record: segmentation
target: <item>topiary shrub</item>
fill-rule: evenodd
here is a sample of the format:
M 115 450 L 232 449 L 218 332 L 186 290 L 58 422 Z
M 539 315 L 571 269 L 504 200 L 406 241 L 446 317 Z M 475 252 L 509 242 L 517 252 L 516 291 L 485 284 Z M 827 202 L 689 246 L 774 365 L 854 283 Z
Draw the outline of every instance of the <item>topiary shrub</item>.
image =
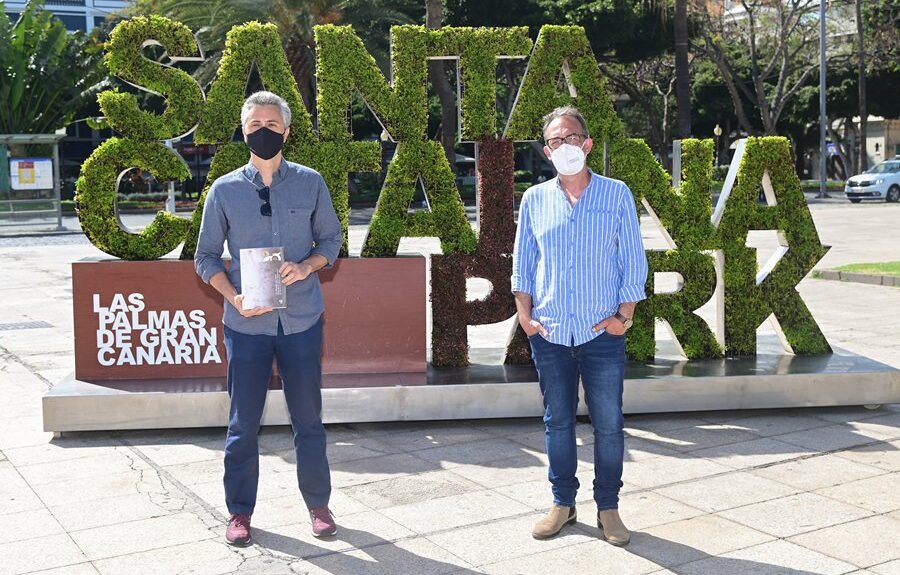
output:
M 451 27 L 428 31 L 428 57 L 458 57 L 459 106 L 460 112 L 460 140 L 470 142 L 496 136 L 498 131 L 496 108 L 497 89 L 496 82 L 497 59 L 526 57 L 533 47 L 526 27 L 500 28 L 455 28 Z
M 398 144 L 395 155 L 389 166 L 384 185 L 369 227 L 362 251 L 363 257 L 392 257 L 396 255 L 401 236 L 414 237 L 419 236 L 440 237 L 443 254 L 473 253 L 476 246 L 476 235 L 469 224 L 455 184 L 455 179 L 440 143 L 433 141 L 409 141 Z M 430 203 L 430 211 L 407 212 L 420 177 Z
M 161 210 L 152 222 L 139 233 L 131 233 L 123 229 L 118 217 L 116 206 L 116 187 L 121 174 L 135 166 L 155 176 L 158 181 L 181 180 L 189 178 L 189 171 L 183 159 L 173 150 L 158 142 L 141 142 L 127 139 L 111 138 L 99 146 L 83 164 L 81 175 L 76 183 L 76 211 L 85 234 L 94 245 L 106 253 L 125 260 L 156 260 L 175 249 L 182 242 L 189 227 L 189 221 Z
M 783 137 L 747 138 L 734 189 L 720 201 L 727 201 L 717 232 L 717 240 L 724 251 L 725 261 L 724 287 L 725 291 L 725 341 L 727 355 L 756 355 L 756 330 L 770 314 L 774 314 L 794 352 L 800 354 L 831 352 L 830 347 L 796 287 L 828 250 L 821 243 L 795 171 L 789 140 Z M 756 251 L 746 246 L 748 230 L 777 230 L 787 251 L 766 275 L 758 275 Z M 761 205 L 756 202 L 764 177 L 770 181 L 776 202 L 774 206 Z
M 593 170 L 623 180 L 634 193 L 636 211 L 645 203 L 668 233 L 676 249 L 649 252 L 648 300 L 637 307 L 636 324 L 627 337 L 627 351 L 632 358 L 646 360 L 655 355 L 654 319 L 668 321 L 689 358 L 756 354 L 756 327 L 774 313 L 795 353 L 822 353 L 831 349 L 795 287 L 828 249 L 821 245 L 793 167 L 789 143 L 783 138 L 750 138 L 742 152 L 736 185 L 724 193 L 715 224 L 710 200 L 713 141 L 686 140 L 682 144 L 682 183 L 678 191 L 644 142 L 625 139 L 583 28 L 568 26 L 543 26 L 533 46 L 524 27 L 507 29 L 395 27 L 392 31 L 392 77 L 388 83 L 350 26 L 316 26 L 318 131 L 302 101 L 275 26 L 252 21 L 230 30 L 217 74 L 206 100 L 197 83 L 183 71 L 150 61 L 141 54 L 147 44 L 160 44 L 174 60 L 194 58 L 200 53 L 193 36 L 184 25 L 156 16 L 126 19 L 112 32 L 105 60 L 112 74 L 166 98 L 166 110 L 160 115 L 140 110 L 133 95 L 109 90 L 98 97 L 107 124 L 125 136 L 104 142 L 86 161 L 76 187 L 76 210 L 86 234 L 99 249 L 124 260 L 159 259 L 184 241 L 181 258 L 193 258 L 205 194 L 216 178 L 247 163 L 250 154 L 243 142 L 233 142 L 250 73 L 255 68 L 265 88 L 287 99 L 294 116 L 284 157 L 319 170 L 327 182 L 345 234 L 342 255 L 346 256 L 349 216 L 348 173 L 381 170 L 380 142 L 354 141 L 348 117 L 353 91 L 359 92 L 398 145 L 364 243 L 364 257 L 394 257 L 402 236 L 437 236 L 444 254 L 433 258 L 434 365 L 467 364 L 466 326 L 503 321 L 516 311 L 509 281 L 514 234 L 513 201 L 515 194 L 512 141 L 540 139 L 542 116 L 559 105 L 574 104 L 584 113 L 595 146 L 587 161 Z M 189 132 L 196 125 L 195 142 L 218 145 L 199 205 L 190 221 L 162 212 L 139 235 L 123 229 L 116 214 L 116 189 L 121 173 L 136 166 L 151 173 L 161 182 L 189 178 L 184 160 L 160 142 Z M 480 234 L 469 225 L 447 157 L 438 143 L 427 139 L 427 58 L 459 59 L 461 139 L 477 142 Z M 524 57 L 531 50 L 528 67 L 502 138 L 497 138 L 495 67 L 498 57 Z M 755 251 L 746 247 L 748 230 L 779 229 L 787 253 L 771 270 L 757 271 Z M 716 284 L 715 252 L 724 254 L 724 348 L 695 310 L 712 297 Z M 678 293 L 652 294 L 654 272 L 678 272 L 685 280 Z M 529 345 L 517 326 L 507 346 L 506 362 L 530 362 Z M 494 289 L 483 301 L 465 302 L 465 280 L 474 277 L 489 279 Z M 409 212 L 409 204 L 420 181 L 424 186 L 431 211 Z M 755 203 L 762 181 L 770 182 L 777 204 L 769 208 Z
M 716 285 L 715 261 L 706 251 L 716 249 L 715 230 L 710 220 L 712 209 L 708 188 L 712 163 L 712 141 L 686 140 L 682 142 L 682 185 L 678 192 L 672 189 L 670 178 L 655 159 L 649 147 L 641 140 L 628 139 L 616 142 L 611 149 L 611 174 L 628 184 L 638 205 L 644 200 L 678 248 L 662 251 L 648 250 L 649 270 L 646 287 L 648 299 L 637 306 L 634 325 L 629 331 L 626 345 L 629 354 L 633 359 L 650 360 L 655 354 L 655 319 L 667 321 L 689 359 L 721 357 L 722 350 L 708 324 L 693 312 L 712 298 Z M 654 293 L 654 280 L 656 272 L 678 272 L 683 279 L 682 289 L 674 293 Z
M 112 90 L 101 92 L 98 96 L 98 102 L 108 125 L 124 136 L 137 140 L 165 140 L 178 138 L 190 132 L 198 120 L 204 101 L 203 92 L 194 79 L 184 71 L 149 60 L 141 53 L 148 43 L 161 45 L 170 58 L 190 59 L 198 57 L 200 53 L 194 36 L 186 26 L 163 17 L 154 15 L 147 17 L 142 16 L 125 20 L 114 28 L 106 45 L 104 60 L 111 74 L 125 81 L 162 95 L 167 103 L 162 116 L 139 109 L 137 98 L 133 94 Z
M 514 297 L 511 291 L 512 253 L 515 234 L 513 187 L 514 149 L 511 141 L 488 138 L 477 142 L 479 215 L 480 227 L 477 247 L 473 255 L 460 254 L 432 256 L 431 296 L 433 313 L 432 348 L 432 363 L 436 366 L 463 366 L 468 364 L 467 326 L 489 324 L 506 320 L 516 312 Z M 515 338 L 507 342 L 506 363 L 524 363 L 530 361 L 530 349 L 525 338 Z M 466 282 L 467 278 L 485 278 L 491 283 L 492 290 L 484 299 L 468 302 L 466 298 Z M 523 354 L 523 344 L 528 353 Z

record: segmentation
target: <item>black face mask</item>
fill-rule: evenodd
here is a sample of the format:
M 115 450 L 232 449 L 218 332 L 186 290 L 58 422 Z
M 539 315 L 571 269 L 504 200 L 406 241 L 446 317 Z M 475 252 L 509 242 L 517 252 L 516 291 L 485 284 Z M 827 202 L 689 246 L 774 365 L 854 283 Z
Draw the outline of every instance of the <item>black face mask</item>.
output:
M 255 131 L 246 135 L 246 141 L 250 149 L 254 154 L 262 159 L 267 160 L 274 158 L 282 149 L 284 144 L 284 134 L 276 132 L 266 127 L 261 127 Z

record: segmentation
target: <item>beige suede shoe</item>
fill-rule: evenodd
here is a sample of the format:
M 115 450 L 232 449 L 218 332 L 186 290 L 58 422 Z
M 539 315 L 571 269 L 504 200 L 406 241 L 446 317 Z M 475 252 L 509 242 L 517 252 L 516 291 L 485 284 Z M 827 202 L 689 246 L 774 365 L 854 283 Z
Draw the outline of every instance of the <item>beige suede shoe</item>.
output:
M 613 545 L 620 546 L 624 546 L 629 543 L 631 536 L 630 532 L 624 525 L 619 515 L 618 510 L 609 510 L 605 511 L 599 511 L 597 517 L 598 523 L 598 527 L 601 531 L 601 538 Z
M 576 508 L 572 507 L 553 505 L 546 516 L 536 523 L 533 529 L 532 534 L 535 539 L 548 539 L 557 535 L 565 525 L 571 524 L 576 522 L 577 518 Z

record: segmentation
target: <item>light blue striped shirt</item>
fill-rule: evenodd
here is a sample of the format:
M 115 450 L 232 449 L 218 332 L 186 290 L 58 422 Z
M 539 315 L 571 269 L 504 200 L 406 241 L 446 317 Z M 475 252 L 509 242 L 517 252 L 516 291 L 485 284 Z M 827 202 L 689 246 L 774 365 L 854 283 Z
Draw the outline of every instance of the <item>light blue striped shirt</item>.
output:
M 532 316 L 550 332 L 546 340 L 559 345 L 581 345 L 599 335 L 591 330 L 595 324 L 616 313 L 621 303 L 646 299 L 645 287 L 648 270 L 633 194 L 623 182 L 591 173 L 590 183 L 574 206 L 570 204 L 556 178 L 528 189 L 522 198 L 515 244 L 511 282 L 512 291 L 531 294 L 533 304 Z

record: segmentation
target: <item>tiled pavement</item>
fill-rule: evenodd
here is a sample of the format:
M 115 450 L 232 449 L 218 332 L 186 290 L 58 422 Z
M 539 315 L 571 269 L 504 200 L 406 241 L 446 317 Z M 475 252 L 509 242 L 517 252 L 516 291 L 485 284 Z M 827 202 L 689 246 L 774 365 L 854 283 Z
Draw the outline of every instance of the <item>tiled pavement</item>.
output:
M 539 419 L 344 425 L 329 427 L 329 453 L 335 490 L 332 504 L 341 529 L 333 540 L 313 539 L 297 490 L 289 430 L 267 427 L 259 439 L 262 448 L 260 498 L 254 518 L 255 546 L 236 550 L 223 544 L 222 429 L 73 434 L 56 440 L 41 431 L 40 396 L 72 369 L 70 289 L 67 262 L 96 253 L 84 244 L 42 246 L 38 240 L 24 246 L 1 247 L 0 324 L 44 320 L 53 327 L 0 333 L 0 574 L 42 573 L 62 575 L 131 574 L 321 573 L 347 575 L 676 573 L 682 575 L 900 573 L 900 406 L 695 413 L 627 417 L 626 463 L 621 511 L 635 535 L 627 549 L 616 548 L 598 540 L 591 495 L 593 440 L 588 424 L 579 424 L 580 522 L 549 542 L 531 539 L 530 527 L 550 502 Z M 832 343 L 900 367 L 900 339 L 895 335 L 900 313 L 900 289 L 846 284 L 808 279 L 799 287 Z M 872 247 L 871 261 L 889 252 L 880 242 L 898 245 L 895 206 L 873 206 L 864 211 L 823 204 L 813 211 L 826 243 L 851 242 Z M 838 225 L 865 216 L 873 220 L 869 233 L 857 226 L 842 233 Z M 844 247 L 835 252 L 838 266 L 849 253 Z
M 222 543 L 224 507 L 221 483 L 223 429 L 78 434 L 54 440 L 36 430 L 37 421 L 12 416 L 0 420 L 0 429 L 19 429 L 12 444 L 0 433 L 0 499 L 5 536 L 0 546 L 0 573 L 278 573 L 387 574 L 592 572 L 605 565 L 617 573 L 836 573 L 895 573 L 900 559 L 900 406 L 878 409 L 850 408 L 701 413 L 629 417 L 622 514 L 636 533 L 628 549 L 616 549 L 598 540 L 589 488 L 580 490 L 580 522 L 555 540 L 543 542 L 530 538 L 530 527 L 548 503 L 545 456 L 535 444 L 541 422 L 535 419 L 402 424 L 332 425 L 328 434 L 340 534 L 329 541 L 312 538 L 296 482 L 288 428 L 266 428 L 262 435 L 260 499 L 254 519 L 256 545 L 239 551 Z M 579 424 L 579 477 L 583 486 L 591 485 L 592 439 L 588 424 Z

